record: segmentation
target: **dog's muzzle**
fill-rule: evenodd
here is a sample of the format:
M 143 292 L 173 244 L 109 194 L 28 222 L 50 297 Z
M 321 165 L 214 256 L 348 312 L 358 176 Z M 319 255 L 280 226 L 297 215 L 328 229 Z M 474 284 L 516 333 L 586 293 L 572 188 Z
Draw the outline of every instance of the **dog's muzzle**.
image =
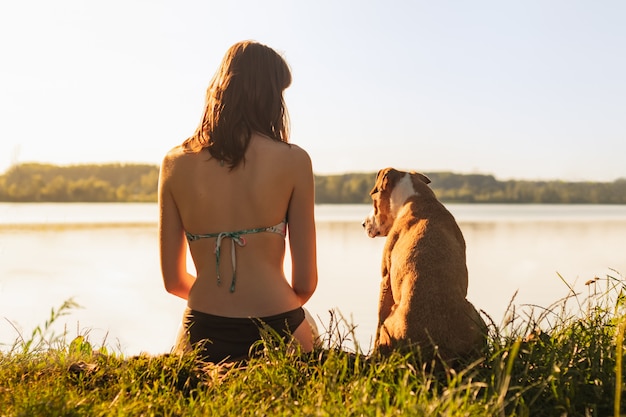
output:
M 362 223 L 362 225 L 364 228 L 368 236 L 372 238 L 376 237 L 380 235 L 380 231 L 376 221 L 376 219 L 374 214 L 374 210 L 372 210 L 370 214 L 366 217 Z

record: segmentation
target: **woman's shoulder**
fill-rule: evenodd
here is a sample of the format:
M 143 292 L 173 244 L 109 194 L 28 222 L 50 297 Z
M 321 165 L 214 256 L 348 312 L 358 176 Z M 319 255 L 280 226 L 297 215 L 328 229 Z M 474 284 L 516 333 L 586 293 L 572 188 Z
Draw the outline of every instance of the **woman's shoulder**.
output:
M 163 159 L 165 161 L 170 161 L 174 160 L 179 159 L 182 157 L 184 157 L 185 153 L 184 149 L 182 145 L 177 145 L 170 149 L 165 155 Z
M 162 160 L 162 167 L 172 167 L 177 164 L 185 163 L 183 161 L 193 158 L 196 154 L 185 150 L 182 145 L 177 145 L 169 150 L 165 155 Z
M 311 160 L 309 155 L 307 151 L 301 147 L 295 144 L 290 143 L 288 147 L 288 156 L 295 164 L 300 165 L 304 164 L 304 168 L 311 165 Z
M 297 167 L 305 168 L 311 164 L 309 154 L 303 148 L 296 144 L 274 140 L 259 135 L 251 144 L 254 149 L 254 154 L 258 157 L 267 161 L 271 164 L 277 167 L 281 167 L 285 169 L 293 169 Z
M 197 154 L 187 152 L 182 145 L 177 145 L 169 150 L 165 155 L 162 160 L 160 168 L 161 170 L 161 175 L 165 177 L 169 177 L 173 175 L 177 172 L 186 171 L 190 164 L 190 159 L 197 157 Z

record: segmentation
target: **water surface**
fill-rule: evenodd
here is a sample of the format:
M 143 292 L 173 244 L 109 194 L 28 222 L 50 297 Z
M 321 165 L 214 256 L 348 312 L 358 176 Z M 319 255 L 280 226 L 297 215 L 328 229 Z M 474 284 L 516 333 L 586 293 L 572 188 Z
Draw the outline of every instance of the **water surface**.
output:
M 62 318 L 55 332 L 68 332 L 68 338 L 87 332 L 95 345 L 103 343 L 126 354 L 169 352 L 185 302 L 166 293 L 162 285 L 158 264 L 156 225 L 156 204 L 99 204 L 0 204 L 0 344 L 10 345 L 21 335 L 27 339 L 34 328 L 47 320 L 52 309 L 71 297 L 83 307 Z M 497 322 L 502 319 L 513 294 L 517 292 L 515 305 L 530 304 L 547 306 L 568 293 L 568 287 L 559 279 L 558 273 L 583 295 L 590 289 L 583 284 L 593 277 L 617 276 L 626 269 L 626 206 L 448 205 L 465 235 L 470 279 L 468 297 L 478 308 L 484 310 Z M 330 309 L 356 326 L 355 334 L 362 349 L 368 352 L 375 331 L 383 238 L 371 239 L 366 236 L 360 223 L 371 208 L 366 205 L 316 207 L 319 277 L 318 289 L 306 307 L 317 317 L 321 331 L 328 325 Z

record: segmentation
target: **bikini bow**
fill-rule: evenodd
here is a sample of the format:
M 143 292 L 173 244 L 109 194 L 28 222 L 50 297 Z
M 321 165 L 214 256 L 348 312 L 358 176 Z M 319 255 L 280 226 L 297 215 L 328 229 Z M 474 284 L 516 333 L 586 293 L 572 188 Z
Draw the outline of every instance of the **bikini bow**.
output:
M 221 243 L 224 238 L 231 238 L 231 257 L 233 274 L 232 276 L 231 285 L 229 290 L 231 293 L 235 291 L 236 277 L 236 245 L 242 247 L 246 245 L 246 242 L 245 238 L 241 236 L 241 233 L 235 232 L 222 232 L 217 235 L 215 246 L 216 266 L 217 285 L 221 285 L 220 264 L 220 259 Z

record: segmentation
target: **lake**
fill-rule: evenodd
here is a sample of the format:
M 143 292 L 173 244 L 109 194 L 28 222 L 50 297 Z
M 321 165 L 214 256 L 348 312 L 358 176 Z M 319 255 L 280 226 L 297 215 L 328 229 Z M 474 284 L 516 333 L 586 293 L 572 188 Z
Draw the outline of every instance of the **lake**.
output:
M 57 204 L 53 203 L 0 203 L 0 349 L 8 349 L 21 334 L 27 340 L 36 326 L 43 326 L 53 309 L 72 297 L 81 307 L 60 319 L 53 329 L 57 335 L 66 331 L 69 340 L 79 334 L 87 334 L 91 342 L 128 355 L 144 352 L 155 354 L 169 352 L 179 325 L 185 302 L 165 292 L 160 276 L 157 248 L 157 205 L 152 203 Z M 589 289 L 584 283 L 593 278 L 620 277 L 626 270 L 626 206 L 568 205 L 480 205 L 448 204 L 448 208 L 455 216 L 466 238 L 469 276 L 468 299 L 497 323 L 503 319 L 513 296 L 517 292 L 513 305 L 536 305 L 546 307 L 569 292 L 559 273 L 583 298 Z M 371 209 L 369 205 L 321 205 L 316 207 L 319 282 L 317 291 L 306 307 L 317 319 L 320 332 L 329 326 L 330 314 L 344 318 L 343 328 L 355 326 L 353 335 L 364 353 L 370 350 L 375 331 L 383 238 L 371 239 L 364 234 L 361 222 Z M 345 343 L 352 348 L 355 341 Z

